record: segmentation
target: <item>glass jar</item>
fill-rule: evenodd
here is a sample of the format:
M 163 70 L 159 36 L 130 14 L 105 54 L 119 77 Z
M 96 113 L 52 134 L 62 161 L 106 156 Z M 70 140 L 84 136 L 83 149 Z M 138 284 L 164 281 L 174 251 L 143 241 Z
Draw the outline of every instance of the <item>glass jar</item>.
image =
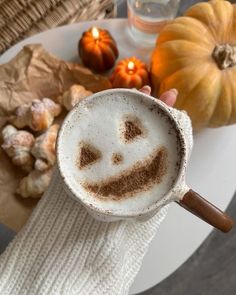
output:
M 178 11 L 180 0 L 127 0 L 128 18 L 129 25 L 131 34 L 134 40 L 144 45 L 154 45 L 157 37 L 160 31 L 167 22 L 172 19 L 176 17 Z

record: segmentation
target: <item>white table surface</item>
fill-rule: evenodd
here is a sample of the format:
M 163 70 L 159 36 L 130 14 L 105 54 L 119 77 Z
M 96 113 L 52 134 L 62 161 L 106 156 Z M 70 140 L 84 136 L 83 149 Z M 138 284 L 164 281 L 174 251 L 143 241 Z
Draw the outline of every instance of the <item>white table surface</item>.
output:
M 177 204 L 172 204 L 167 215 L 151 245 L 145 257 L 140 271 L 131 289 L 131 293 L 137 293 L 145 290 L 155 285 L 164 279 L 172 273 L 189 258 L 202 243 L 209 234 L 212 228 L 208 225 L 182 209 Z M 228 205 L 235 191 L 236 185 L 236 125 L 215 129 L 207 129 L 195 135 L 194 138 L 195 143 L 187 174 L 187 184 L 197 191 L 219 207 L 224 210 Z M 21 49 L 23 45 L 31 43 L 42 43 L 44 47 L 57 56 L 66 60 L 74 61 L 78 61 L 77 52 L 77 44 L 82 32 L 93 25 L 109 29 L 109 30 L 117 41 L 120 53 L 119 58 L 135 55 L 148 63 L 151 53 L 150 49 L 141 48 L 139 44 L 135 44 L 129 36 L 127 29 L 127 24 L 126 20 L 112 19 L 114 20 L 103 20 L 96 22 L 86 22 L 57 28 L 37 35 L 23 41 L 13 47 L 0 57 L 0 64 L 4 63 L 10 60 Z

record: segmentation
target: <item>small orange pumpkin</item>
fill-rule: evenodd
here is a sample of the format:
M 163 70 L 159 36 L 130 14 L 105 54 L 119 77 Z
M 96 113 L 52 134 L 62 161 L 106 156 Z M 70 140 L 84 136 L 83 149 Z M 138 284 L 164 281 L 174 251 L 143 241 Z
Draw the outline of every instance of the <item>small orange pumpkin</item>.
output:
M 87 30 L 89 31 L 84 32 L 79 42 L 78 47 L 80 57 L 84 65 L 97 72 L 103 72 L 112 68 L 113 67 L 118 56 L 119 55 L 116 43 L 112 36 L 107 30 L 103 29 L 98 29 L 94 27 Z

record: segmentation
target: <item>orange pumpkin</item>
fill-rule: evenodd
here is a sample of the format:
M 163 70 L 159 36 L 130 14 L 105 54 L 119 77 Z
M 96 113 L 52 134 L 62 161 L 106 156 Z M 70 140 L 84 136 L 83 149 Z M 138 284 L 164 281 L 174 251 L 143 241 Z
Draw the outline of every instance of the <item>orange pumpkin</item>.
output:
M 115 41 L 108 31 L 104 29 L 90 28 L 88 31 L 84 32 L 79 42 L 78 48 L 80 57 L 84 65 L 97 72 L 103 72 L 112 68 L 113 67 L 118 56 L 118 51 L 117 46 Z
M 236 6 L 227 1 L 219 0 L 214 0 L 206 3 L 199 3 L 193 6 L 186 12 L 184 17 L 177 18 L 167 25 L 162 30 L 157 41 L 157 45 L 152 55 L 151 68 L 151 72 L 154 91 L 154 95 L 158 96 L 165 91 L 172 88 L 178 89 L 179 93 L 175 107 L 186 110 L 192 120 L 194 129 L 199 129 L 205 127 L 216 127 L 236 123 L 236 17 Z

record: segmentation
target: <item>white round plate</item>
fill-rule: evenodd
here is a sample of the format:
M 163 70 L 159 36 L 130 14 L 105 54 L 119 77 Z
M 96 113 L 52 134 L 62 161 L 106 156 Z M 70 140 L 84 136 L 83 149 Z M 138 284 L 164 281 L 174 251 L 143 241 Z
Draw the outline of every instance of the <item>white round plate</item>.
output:
M 144 260 L 140 271 L 131 289 L 132 294 L 143 291 L 155 285 L 170 275 L 190 257 L 206 238 L 209 234 L 212 228 L 175 204 L 170 205 L 169 212 L 152 243 Z M 195 190 L 207 198 L 223 210 L 227 207 L 235 191 L 236 186 L 235 182 L 236 160 L 236 125 L 217 129 L 207 129 L 194 136 L 195 143 L 187 175 L 187 183 Z M 141 48 L 140 44 L 135 44 L 130 37 L 127 28 L 127 21 L 122 19 L 112 19 L 80 23 L 61 27 L 44 32 L 27 39 L 14 46 L 1 56 L 0 63 L 5 63 L 15 56 L 19 50 L 21 50 L 23 45 L 31 43 L 42 43 L 45 48 L 60 58 L 70 61 L 78 61 L 77 52 L 77 44 L 82 32 L 93 26 L 105 28 L 109 30 L 117 42 L 119 48 L 120 54 L 119 58 L 127 57 L 134 55 L 147 62 L 149 61 L 151 53 L 150 49 Z

